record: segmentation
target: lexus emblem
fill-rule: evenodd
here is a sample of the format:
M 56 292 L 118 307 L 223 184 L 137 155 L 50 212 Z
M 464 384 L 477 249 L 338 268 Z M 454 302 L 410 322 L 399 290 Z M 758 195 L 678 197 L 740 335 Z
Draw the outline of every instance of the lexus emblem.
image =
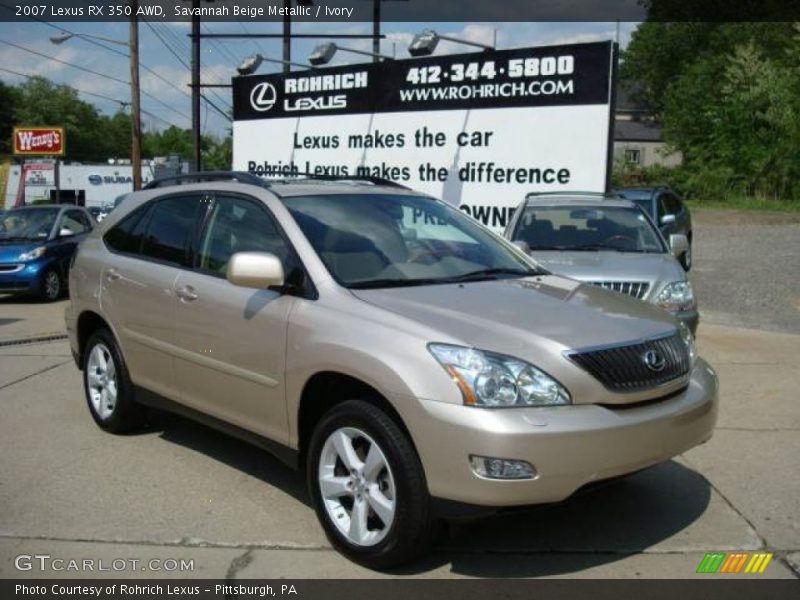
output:
M 642 355 L 642 359 L 646 367 L 650 370 L 655 372 L 659 372 L 663 371 L 667 363 L 666 359 L 658 352 L 654 350 L 648 350 Z
M 259 112 L 265 112 L 271 109 L 275 104 L 277 100 L 277 93 L 275 88 L 271 83 L 263 82 L 258 84 L 252 89 L 250 97 L 250 102 L 253 109 Z

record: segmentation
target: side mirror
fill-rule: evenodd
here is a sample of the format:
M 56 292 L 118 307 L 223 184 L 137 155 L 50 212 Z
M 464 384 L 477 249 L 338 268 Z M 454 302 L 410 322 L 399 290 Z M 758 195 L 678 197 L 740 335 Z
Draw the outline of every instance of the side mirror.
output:
M 677 217 L 673 214 L 667 214 L 662 216 L 660 222 L 662 225 L 666 225 L 675 223 Z
M 676 257 L 681 257 L 688 251 L 689 247 L 688 238 L 682 234 L 671 234 L 669 240 L 672 255 Z
M 62 238 L 70 237 L 75 235 L 75 231 L 74 233 L 71 229 L 64 227 L 62 227 L 59 231 L 59 237 Z
M 235 285 L 248 288 L 263 289 L 284 285 L 285 279 L 283 266 L 279 258 L 273 254 L 260 252 L 240 252 L 234 254 L 230 259 L 227 270 L 227 280 Z
M 528 243 L 524 241 L 520 240 L 516 240 L 511 243 L 523 252 L 523 253 L 528 254 L 530 253 L 530 247 Z

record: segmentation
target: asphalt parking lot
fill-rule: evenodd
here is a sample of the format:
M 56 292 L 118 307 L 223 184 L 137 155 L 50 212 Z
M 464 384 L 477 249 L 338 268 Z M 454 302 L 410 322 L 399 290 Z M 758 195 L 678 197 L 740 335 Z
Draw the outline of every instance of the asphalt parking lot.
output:
M 662 465 L 559 504 L 454 526 L 428 558 L 392 574 L 402 577 L 613 577 L 692 578 L 706 551 L 764 550 L 776 554 L 763 577 L 800 578 L 800 480 L 796 475 L 800 457 L 800 409 L 796 391 L 800 359 L 800 223 L 728 222 L 712 215 L 697 215 L 694 281 L 701 301 L 700 351 L 720 373 L 721 401 L 718 429 L 710 442 Z M 65 341 L 3 346 L 10 340 L 61 332 L 64 303 L 45 305 L 0 298 L 0 506 L 0 578 L 42 576 L 86 576 L 82 573 L 17 571 L 13 559 L 20 554 L 47 554 L 59 558 L 194 560 L 192 573 L 127 570 L 102 576 L 166 576 L 224 578 L 383 577 L 354 565 L 330 549 L 308 503 L 302 478 L 259 450 L 180 418 L 157 414 L 150 428 L 136 435 L 113 437 L 98 430 L 84 405 L 80 377 Z

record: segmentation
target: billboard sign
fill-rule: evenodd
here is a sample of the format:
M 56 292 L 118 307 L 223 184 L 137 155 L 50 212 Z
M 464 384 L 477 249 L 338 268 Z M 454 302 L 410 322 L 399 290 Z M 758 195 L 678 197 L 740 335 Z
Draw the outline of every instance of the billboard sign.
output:
M 386 178 L 449 201 L 493 229 L 502 228 L 516 205 L 531 191 L 585 190 L 602 192 L 607 188 L 610 159 L 613 79 L 616 55 L 613 42 L 603 42 L 472 53 L 354 65 L 234 79 L 234 168 L 271 178 L 307 173 L 347 176 L 368 175 Z
M 64 156 L 66 147 L 63 127 L 16 127 L 13 131 L 13 152 L 15 155 L 28 156 Z

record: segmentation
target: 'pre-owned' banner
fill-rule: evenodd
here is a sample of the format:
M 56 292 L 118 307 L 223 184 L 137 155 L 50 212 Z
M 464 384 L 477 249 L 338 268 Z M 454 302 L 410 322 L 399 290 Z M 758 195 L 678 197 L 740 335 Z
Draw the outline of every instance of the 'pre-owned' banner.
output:
M 446 200 L 492 228 L 503 228 L 512 210 L 530 191 L 604 191 L 607 185 L 611 136 L 611 105 L 615 50 L 610 42 L 484 52 L 371 63 L 234 79 L 234 167 L 270 178 L 310 173 L 350 176 L 368 175 L 383 177 Z

